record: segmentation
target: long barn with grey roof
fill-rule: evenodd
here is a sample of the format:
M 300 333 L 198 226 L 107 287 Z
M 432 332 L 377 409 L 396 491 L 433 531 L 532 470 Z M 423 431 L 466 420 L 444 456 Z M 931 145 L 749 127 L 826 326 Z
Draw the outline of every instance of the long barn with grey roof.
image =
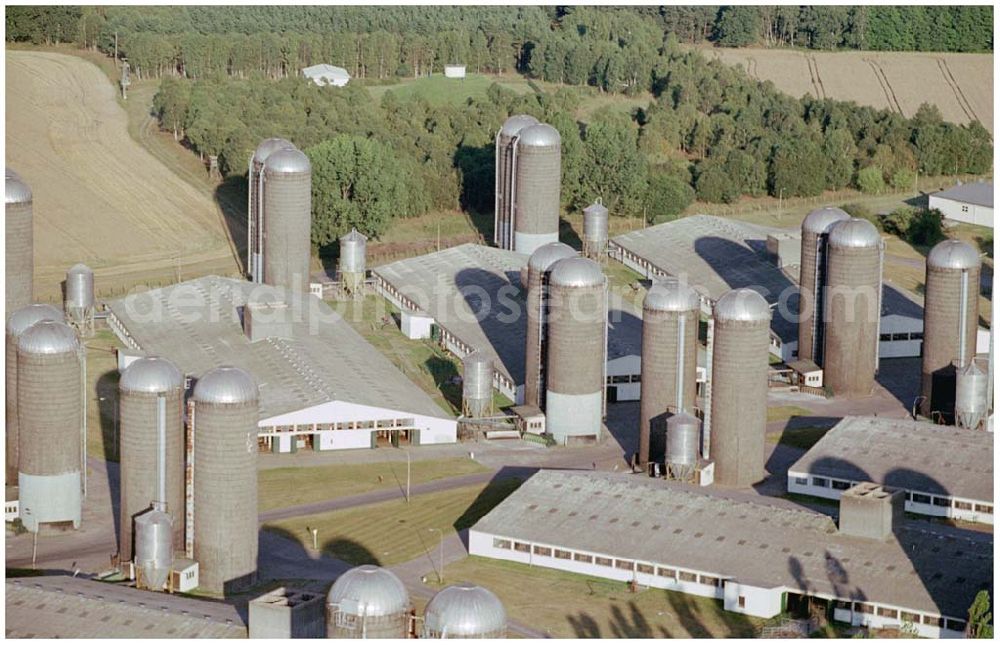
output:
M 525 375 L 526 318 L 524 297 L 521 287 L 521 273 L 528 263 L 528 256 L 511 251 L 473 244 L 464 244 L 437 252 L 384 265 L 373 269 L 376 290 L 401 310 L 401 329 L 409 338 L 429 338 L 435 328 L 442 343 L 450 352 L 462 357 L 475 350 L 482 351 L 495 361 L 495 388 L 516 403 L 522 400 Z M 638 400 L 641 315 L 622 298 L 611 293 L 608 320 L 608 380 L 619 400 Z
M 836 499 L 855 482 L 870 481 L 907 490 L 905 509 L 913 513 L 989 524 L 993 523 L 994 434 L 986 432 L 911 420 L 880 417 L 846 417 L 833 427 L 802 457 L 788 469 L 788 492 Z
M 130 349 L 149 355 L 158 355 L 172 360 L 188 377 L 196 378 L 213 368 L 229 364 L 249 371 L 260 385 L 260 441 L 262 448 L 285 453 L 308 447 L 317 450 L 373 447 L 380 442 L 423 444 L 448 443 L 456 441 L 456 421 L 364 339 L 338 313 L 316 297 L 301 295 L 290 306 L 281 304 L 281 291 L 269 286 L 212 276 L 133 295 L 108 303 L 108 325 Z
M 677 483 L 637 476 L 589 472 L 544 470 L 534 475 L 470 529 L 469 551 L 476 555 L 720 599 L 728 611 L 769 618 L 786 610 L 791 595 L 821 599 L 831 603 L 835 619 L 881 628 L 911 623 L 921 636 L 961 636 L 969 607 L 978 589 L 992 586 L 993 554 L 992 535 L 922 522 L 905 522 L 883 541 L 841 531 L 831 517 L 798 507 L 790 501 L 734 492 L 705 494 Z

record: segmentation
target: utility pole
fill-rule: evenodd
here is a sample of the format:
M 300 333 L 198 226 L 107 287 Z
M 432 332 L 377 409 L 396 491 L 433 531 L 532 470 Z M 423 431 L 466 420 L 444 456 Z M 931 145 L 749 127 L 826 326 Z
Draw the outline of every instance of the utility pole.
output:
M 406 450 L 407 464 L 406 494 L 406 502 L 409 503 L 410 501 L 411 469 L 411 464 L 410 453 L 408 449 Z
M 439 559 L 438 580 L 439 584 L 443 584 L 444 552 L 444 537 L 442 529 L 430 527 L 428 531 L 437 531 L 442 536 L 439 544 L 440 552 Z
M 116 29 L 114 37 L 114 64 L 117 69 L 118 63 L 118 34 Z

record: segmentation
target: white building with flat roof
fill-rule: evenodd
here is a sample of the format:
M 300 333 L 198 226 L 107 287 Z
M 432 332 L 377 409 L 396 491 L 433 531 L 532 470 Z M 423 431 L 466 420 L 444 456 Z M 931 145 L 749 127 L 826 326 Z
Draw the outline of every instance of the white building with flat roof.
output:
M 994 224 L 993 207 L 993 183 L 980 181 L 975 183 L 957 184 L 953 187 L 930 195 L 928 199 L 928 208 L 940 210 L 945 219 L 993 228 Z

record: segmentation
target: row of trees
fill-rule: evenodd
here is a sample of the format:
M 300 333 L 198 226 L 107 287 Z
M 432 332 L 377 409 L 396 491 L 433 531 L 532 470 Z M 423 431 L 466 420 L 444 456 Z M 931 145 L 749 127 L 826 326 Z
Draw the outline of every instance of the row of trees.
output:
M 515 70 L 538 78 L 575 85 L 590 84 L 611 92 L 650 90 L 654 79 L 652 64 L 667 35 L 679 41 L 700 42 L 708 38 L 724 46 L 800 46 L 821 49 L 992 51 L 992 7 L 761 6 L 575 7 L 137 7 L 10 7 L 6 13 L 8 41 L 70 42 L 112 53 L 116 45 L 140 76 L 179 75 L 196 79 L 211 75 L 287 77 L 302 67 L 322 62 L 343 66 L 357 78 L 374 80 L 439 72 L 446 63 L 463 62 L 476 72 L 503 73 Z

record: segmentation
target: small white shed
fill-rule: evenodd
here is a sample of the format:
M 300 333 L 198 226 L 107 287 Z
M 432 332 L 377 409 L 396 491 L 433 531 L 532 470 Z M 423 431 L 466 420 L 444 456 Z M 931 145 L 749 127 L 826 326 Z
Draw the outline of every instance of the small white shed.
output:
M 347 85 L 351 78 L 346 69 L 328 64 L 319 64 L 304 68 L 301 71 L 304 77 L 310 79 L 317 85 L 322 86 L 326 86 L 330 85 L 338 87 L 342 87 Z
M 463 64 L 449 64 L 444 66 L 444 75 L 448 78 L 466 78 L 466 66 Z

